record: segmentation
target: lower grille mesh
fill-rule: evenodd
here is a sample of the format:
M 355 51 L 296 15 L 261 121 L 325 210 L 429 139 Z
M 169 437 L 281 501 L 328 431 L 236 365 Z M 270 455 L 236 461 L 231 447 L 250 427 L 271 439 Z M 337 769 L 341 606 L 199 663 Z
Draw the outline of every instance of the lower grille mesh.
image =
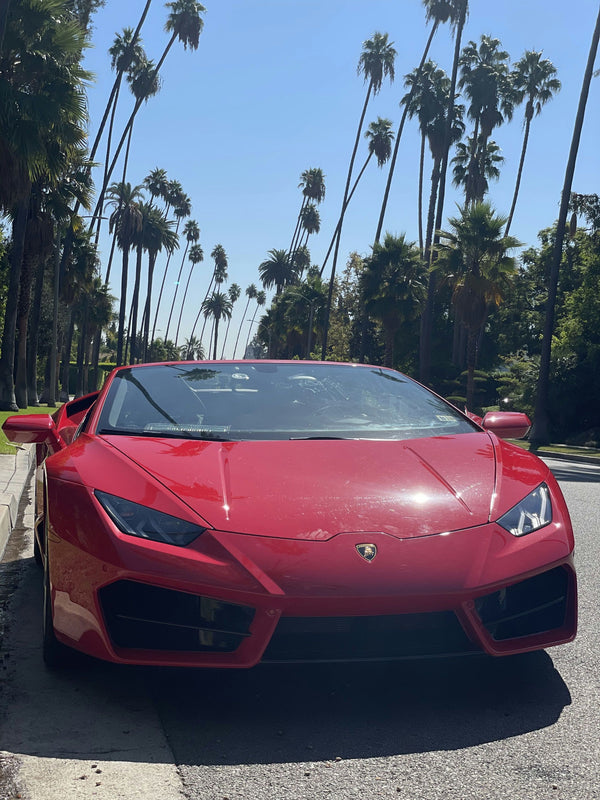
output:
M 282 617 L 263 657 L 263 661 L 339 661 L 388 660 L 426 656 L 452 655 L 479 651 L 469 640 L 453 611 L 432 613 L 355 617 L 314 617 L 310 618 Z
M 100 590 L 99 595 L 110 638 L 114 645 L 121 648 L 199 652 L 234 652 L 248 634 L 255 613 L 253 608 L 130 581 L 119 581 Z

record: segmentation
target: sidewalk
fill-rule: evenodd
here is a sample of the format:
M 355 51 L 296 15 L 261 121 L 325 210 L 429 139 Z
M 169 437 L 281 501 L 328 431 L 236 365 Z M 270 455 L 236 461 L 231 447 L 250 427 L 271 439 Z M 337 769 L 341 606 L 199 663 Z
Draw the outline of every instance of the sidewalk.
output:
M 0 455 L 0 558 L 2 558 L 9 537 L 17 518 L 19 503 L 23 492 L 34 465 L 35 449 L 34 445 L 16 446 L 14 455 Z

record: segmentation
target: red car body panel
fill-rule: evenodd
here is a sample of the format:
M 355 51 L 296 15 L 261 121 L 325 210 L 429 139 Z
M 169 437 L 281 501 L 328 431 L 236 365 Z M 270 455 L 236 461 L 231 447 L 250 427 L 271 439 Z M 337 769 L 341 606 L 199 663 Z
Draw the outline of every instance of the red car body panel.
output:
M 182 666 L 247 667 L 259 663 L 281 618 L 358 617 L 453 612 L 475 650 L 493 655 L 516 653 L 570 641 L 575 635 L 577 614 L 572 529 L 562 494 L 548 467 L 536 457 L 482 429 L 471 433 L 396 441 L 320 440 L 217 442 L 85 433 L 38 463 L 38 511 L 46 515 L 54 630 L 59 640 L 91 655 L 116 662 Z M 255 609 L 248 635 L 233 652 L 186 652 L 120 647 L 111 639 L 100 599 L 103 589 L 124 580 Z M 477 599 L 555 569 L 564 569 L 568 589 L 563 625 L 556 629 L 503 640 L 493 638 L 476 608 Z M 117 528 L 94 494 L 97 489 L 205 527 L 206 531 L 185 548 L 130 536 Z M 548 484 L 552 498 L 553 522 L 525 536 L 515 537 L 495 521 L 542 483 Z M 56 422 L 70 440 L 87 408 L 70 415 L 64 405 Z M 369 563 L 356 548 L 366 544 L 376 547 L 378 556 Z

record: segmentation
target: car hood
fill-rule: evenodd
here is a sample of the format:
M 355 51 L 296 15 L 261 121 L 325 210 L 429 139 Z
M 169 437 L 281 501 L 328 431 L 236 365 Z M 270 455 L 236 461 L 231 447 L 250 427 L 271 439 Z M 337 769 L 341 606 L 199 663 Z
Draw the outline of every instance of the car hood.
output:
M 104 440 L 140 465 L 217 530 L 282 538 L 324 540 L 343 532 L 381 532 L 400 538 L 415 538 L 488 523 L 495 486 L 496 463 L 494 441 L 487 433 L 476 432 L 462 435 L 402 441 L 310 440 L 222 443 L 108 436 Z

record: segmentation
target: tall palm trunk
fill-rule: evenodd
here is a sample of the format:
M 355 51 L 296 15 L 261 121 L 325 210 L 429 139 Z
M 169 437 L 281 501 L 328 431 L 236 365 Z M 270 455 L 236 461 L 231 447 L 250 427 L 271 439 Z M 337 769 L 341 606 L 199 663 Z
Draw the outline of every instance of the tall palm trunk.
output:
M 476 329 L 470 327 L 468 330 L 467 345 L 467 379 L 466 406 L 468 410 L 473 411 L 474 394 L 475 388 L 474 377 L 476 364 L 478 332 Z
M 217 360 L 217 350 L 218 334 L 219 322 L 220 318 L 216 315 L 214 323 L 214 341 L 213 356 L 213 360 Z
M 189 286 L 194 268 L 195 264 L 192 262 L 190 269 L 183 296 L 180 309 L 175 337 L 175 345 L 177 346 L 182 318 L 188 292 Z M 229 329 L 229 325 L 227 329 Z
M 117 349 L 117 366 L 123 365 L 123 354 L 124 334 L 127 290 L 128 276 L 129 246 L 123 248 L 122 265 L 121 288 L 121 293 L 119 311 Z
M 37 386 L 37 363 L 42 300 L 45 274 L 45 264 L 40 264 L 37 271 L 30 320 L 29 324 L 27 354 L 27 377 L 28 405 L 35 406 L 39 405 L 39 400 Z
M 247 301 L 238 330 L 234 347 L 232 358 L 235 359 L 239 339 L 243 325 L 243 323 L 245 320 L 251 298 L 248 297 Z
M 188 238 L 186 245 L 183 255 L 182 260 L 178 274 L 168 319 L 167 326 L 165 334 L 165 341 L 168 337 L 168 334 L 175 305 L 182 274 L 185 262 L 186 257 L 188 252 L 190 242 Z M 175 344 L 177 341 L 177 335 L 176 337 Z
M 173 250 L 170 250 L 168 254 L 161 282 L 153 324 L 152 332 L 150 341 L 151 345 L 154 342 L 157 322 L 167 275 Z M 177 237 L 181 220 L 181 217 L 178 217 L 175 230 L 175 234 Z M 165 210 L 165 219 L 168 213 L 168 205 Z M 162 339 L 166 341 L 166 335 Z
M 13 378 L 15 357 L 16 327 L 18 307 L 19 289 L 25 242 L 25 237 L 32 185 L 28 183 L 19 203 L 15 215 L 12 227 L 12 246 L 9 258 L 10 273 L 8 290 L 6 299 L 0 361 L 0 410 L 18 411 L 15 395 Z
M 423 187 L 424 165 L 426 141 L 426 136 L 423 132 L 421 139 L 420 158 L 418 193 L 418 224 L 419 248 L 422 256 L 424 252 L 423 225 Z
M 592 75 L 600 37 L 600 10 L 599 10 L 584 76 L 564 180 L 550 275 L 541 353 L 540 368 L 537 389 L 533 428 L 530 437 L 533 445 L 538 446 L 549 440 L 549 418 L 548 405 L 552 338 L 559 273 L 569 203 L 578 150 Z
M 16 329 L 18 334 L 16 356 L 15 387 L 15 398 L 19 408 L 28 408 L 27 354 L 27 345 L 29 318 L 31 303 L 31 292 L 35 271 L 36 258 L 26 244 L 22 266 L 21 275 Z
M 132 298 L 130 334 L 130 361 L 134 364 L 138 354 L 138 348 L 137 323 L 139 303 L 139 297 L 141 281 L 142 259 L 143 250 L 141 245 L 137 247 L 136 256 L 136 270 Z
M 114 127 L 114 123 L 123 73 L 119 72 L 115 81 L 116 88 L 109 126 L 106 149 L 102 188 L 108 185 L 106 178 L 107 174 Z M 97 247 L 99 239 L 102 217 L 102 212 L 104 205 L 105 190 L 103 188 L 99 198 L 100 212 L 97 219 L 96 235 L 95 240 Z
M 528 103 L 526 111 L 526 122 L 523 141 L 515 188 L 511 206 L 505 230 L 505 236 L 508 236 L 512 222 L 516 206 L 517 199 L 520 186 L 530 131 L 531 121 L 533 114 L 533 106 Z
M 149 338 L 149 324 L 151 308 L 152 289 L 153 283 L 153 276 L 158 252 L 150 251 L 148 264 L 147 287 L 147 293 L 144 314 L 143 337 L 143 361 L 145 362 L 148 356 Z
M 322 356 L 322 360 L 326 359 L 328 332 L 332 299 L 338 255 L 345 212 L 348 204 L 348 199 L 353 168 L 356 155 L 360 141 L 360 137 L 365 117 L 373 86 L 372 79 L 369 84 L 359 122 L 354 145 L 351 156 L 346 182 L 343 198 L 342 207 L 337 228 L 337 235 L 335 238 L 335 246 L 331 274 L 329 284 L 328 298 L 326 309 L 323 333 Z
M 68 311 L 67 331 L 63 349 L 62 374 L 60 399 L 65 402 L 69 401 L 70 385 L 70 361 L 75 322 L 75 317 L 72 305 Z
M 440 171 L 439 186 L 435 224 L 435 230 L 441 230 L 445 197 L 446 178 L 449 155 L 452 139 L 452 129 L 454 118 L 455 97 L 462 36 L 466 18 L 467 2 L 464 0 L 455 34 L 455 44 L 450 88 L 448 99 L 448 111 L 446 115 L 446 123 L 444 149 Z M 435 273 L 430 271 L 428 279 L 427 295 L 422 317 L 419 354 L 419 378 L 422 383 L 428 384 L 430 380 L 431 338 L 433 323 L 434 301 L 436 285 Z M 434 258 L 434 254 L 432 249 L 429 254 L 429 264 Z M 434 242 L 439 241 L 436 234 Z
M 53 286 L 53 304 L 52 325 L 51 346 L 49 360 L 50 358 L 49 380 L 48 405 L 53 406 L 56 404 L 57 380 L 59 353 L 58 340 L 58 318 L 59 296 L 59 282 L 61 258 L 60 249 L 60 244 L 61 238 L 59 225 L 56 223 L 55 240 L 54 265 Z
M 138 112 L 143 102 L 143 98 L 137 98 L 132 112 L 126 124 L 107 173 L 105 175 L 101 189 L 101 197 L 104 193 L 108 185 L 124 144 L 126 140 L 130 137 L 132 127 Z M 169 51 L 177 37 L 177 33 L 175 31 L 170 38 L 164 51 L 153 73 L 157 76 Z M 99 200 L 93 212 L 93 219 L 96 219 L 101 209 Z
M 308 202 L 308 197 L 304 195 L 300 211 L 298 215 L 292 239 L 288 253 L 288 258 L 291 259 L 293 254 L 297 248 L 298 244 L 297 239 L 300 234 L 301 227 L 302 213 Z

